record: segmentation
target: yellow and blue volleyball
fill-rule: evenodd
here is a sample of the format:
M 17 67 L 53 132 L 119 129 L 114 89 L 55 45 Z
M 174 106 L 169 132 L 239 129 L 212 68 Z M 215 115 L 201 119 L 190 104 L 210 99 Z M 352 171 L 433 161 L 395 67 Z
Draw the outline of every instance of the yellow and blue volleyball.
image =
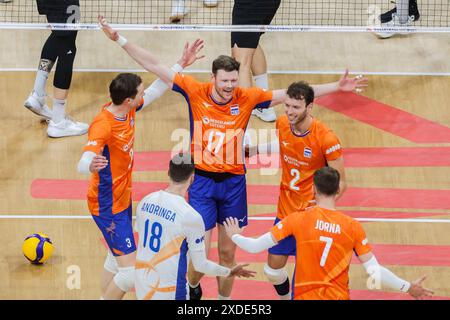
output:
M 23 244 L 22 249 L 24 256 L 33 264 L 41 264 L 45 262 L 52 255 L 53 251 L 53 245 L 50 239 L 47 235 L 40 233 L 36 233 L 26 237 Z

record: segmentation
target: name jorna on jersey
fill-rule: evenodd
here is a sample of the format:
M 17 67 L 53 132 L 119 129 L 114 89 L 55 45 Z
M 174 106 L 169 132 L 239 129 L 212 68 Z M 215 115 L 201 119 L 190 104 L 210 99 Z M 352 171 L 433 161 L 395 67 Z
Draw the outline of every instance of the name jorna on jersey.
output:
M 339 224 L 337 224 L 321 221 L 323 220 L 317 220 L 316 223 L 315 229 L 318 230 L 328 232 L 330 233 L 341 234 L 341 228 Z
M 164 218 L 169 221 L 174 222 L 176 217 L 176 212 L 173 212 L 170 210 L 155 204 L 151 203 L 144 203 L 141 209 L 141 210 L 158 216 Z

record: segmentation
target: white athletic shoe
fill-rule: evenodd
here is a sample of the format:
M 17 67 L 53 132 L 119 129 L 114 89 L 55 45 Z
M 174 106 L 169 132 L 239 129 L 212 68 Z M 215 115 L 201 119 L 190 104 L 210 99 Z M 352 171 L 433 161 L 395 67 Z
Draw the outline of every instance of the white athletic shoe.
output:
M 178 22 L 189 12 L 188 8 L 186 8 L 185 4 L 185 0 L 172 0 L 172 10 L 169 20 L 170 18 L 170 22 Z
M 12 2 L 12 0 L 0 0 L 0 3 L 8 3 Z
M 49 137 L 56 138 L 70 136 L 82 135 L 87 133 L 89 126 L 88 124 L 76 121 L 66 116 L 63 120 L 58 123 L 56 123 L 52 120 L 49 121 L 49 124 L 47 129 L 47 133 Z
M 266 122 L 272 122 L 276 121 L 277 117 L 275 111 L 273 107 L 269 107 L 271 108 L 264 108 L 258 109 L 260 108 L 255 109 L 252 111 L 252 115 L 254 115 Z
M 382 23 L 381 26 L 383 28 L 404 27 L 409 27 L 414 21 L 414 16 L 409 16 L 407 21 L 403 23 L 401 23 L 399 18 L 397 14 L 394 13 L 392 16 L 392 20 L 386 23 Z M 387 31 L 380 32 L 376 32 L 376 35 L 380 38 L 384 39 L 389 38 L 395 35 L 396 34 L 408 34 L 408 32 L 404 32 L 396 30 L 385 30 Z
M 216 7 L 218 4 L 219 0 L 203 0 L 203 2 L 204 6 L 209 7 Z
M 24 103 L 24 105 L 27 109 L 40 116 L 46 119 L 51 119 L 53 114 L 52 110 L 45 104 L 45 96 L 43 97 L 39 97 L 32 92 Z

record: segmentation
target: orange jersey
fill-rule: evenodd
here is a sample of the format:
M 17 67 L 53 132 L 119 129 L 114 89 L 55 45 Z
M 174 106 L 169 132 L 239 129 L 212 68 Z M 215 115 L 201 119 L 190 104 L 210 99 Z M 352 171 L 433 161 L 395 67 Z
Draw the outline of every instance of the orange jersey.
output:
M 340 141 L 333 131 L 324 124 L 318 120 L 314 119 L 309 130 L 300 136 L 293 133 L 291 126 L 286 115 L 277 118 L 276 125 L 278 134 L 280 149 L 280 160 L 282 168 L 282 178 L 280 186 L 280 194 L 278 203 L 277 216 L 280 220 L 292 212 L 303 210 L 307 207 L 313 205 L 314 196 L 312 188 L 313 184 L 313 175 L 315 171 L 327 165 L 327 161 L 335 160 L 342 156 L 342 151 Z
M 272 99 L 272 92 L 257 88 L 236 88 L 230 101 L 224 104 L 217 103 L 211 96 L 213 83 L 201 83 L 189 76 L 181 74 L 177 74 L 174 79 L 173 90 L 182 94 L 187 101 L 189 107 L 191 142 L 191 151 L 197 168 L 209 172 L 226 172 L 234 174 L 245 174 L 243 151 L 242 147 L 244 134 L 253 109 L 259 107 L 268 107 Z
M 131 192 L 133 157 L 133 152 L 135 125 L 135 112 L 141 108 L 131 110 L 124 118 L 118 118 L 106 109 L 112 103 L 108 103 L 94 119 L 89 128 L 88 137 L 88 142 L 83 150 L 94 152 L 98 154 L 101 152 L 108 159 L 108 166 L 97 173 L 92 174 L 88 191 L 88 206 L 92 215 L 98 215 L 104 213 L 116 214 L 128 208 L 131 203 Z
M 288 216 L 273 227 L 271 231 L 274 238 L 279 241 L 291 235 L 295 237 L 297 251 L 295 273 L 294 300 L 349 300 L 349 290 L 348 286 L 349 278 L 348 273 L 353 251 L 359 256 L 371 252 L 365 233 L 360 223 L 352 218 L 338 211 L 329 210 L 315 206 L 303 212 L 297 212 Z

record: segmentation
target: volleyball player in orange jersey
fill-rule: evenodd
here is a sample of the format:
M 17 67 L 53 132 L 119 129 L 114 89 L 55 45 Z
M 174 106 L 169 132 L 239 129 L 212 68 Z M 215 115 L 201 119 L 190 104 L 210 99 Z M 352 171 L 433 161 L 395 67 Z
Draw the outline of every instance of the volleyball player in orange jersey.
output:
M 303 210 L 314 204 L 314 195 L 312 191 L 313 175 L 315 171 L 327 165 L 333 167 L 339 171 L 341 177 L 340 182 L 340 190 L 339 197 L 343 194 L 346 188 L 345 174 L 342 153 L 341 144 L 336 134 L 323 123 L 312 117 L 312 111 L 314 96 L 314 89 L 305 82 L 295 82 L 290 85 L 287 91 L 288 97 L 285 102 L 285 115 L 278 118 L 276 124 L 278 139 L 268 144 L 262 144 L 252 147 L 251 153 L 279 152 L 282 171 L 282 177 L 275 224 L 293 212 Z M 296 256 L 296 244 L 293 237 L 288 237 L 269 249 L 267 264 L 264 268 L 266 276 L 273 285 L 280 298 L 289 300 L 291 298 L 289 280 L 285 267 L 289 256 Z
M 245 131 L 253 109 L 270 107 L 284 102 L 287 97 L 285 89 L 269 91 L 258 88 L 239 88 L 238 83 L 240 65 L 233 57 L 221 56 L 214 60 L 210 83 L 201 83 L 186 75 L 180 75 L 160 63 L 153 55 L 137 45 L 130 43 L 109 26 L 103 17 L 99 17 L 104 32 L 111 40 L 115 41 L 138 63 L 148 71 L 154 73 L 175 91 L 181 93 L 188 103 L 192 144 L 191 149 L 196 166 L 194 182 L 189 190 L 189 204 L 203 216 L 206 230 L 206 250 L 209 251 L 211 230 L 218 224 L 218 242 L 219 264 L 231 268 L 235 263 L 235 245 L 226 235 L 222 225 L 226 218 L 231 216 L 237 218 L 241 226 L 247 225 L 247 205 L 245 171 L 242 142 Z M 318 96 L 340 90 L 351 91 L 365 85 L 358 79 L 349 79 L 346 74 L 341 81 L 337 82 L 313 86 L 314 93 Z M 198 299 L 202 296 L 199 284 L 202 274 L 190 272 L 189 277 L 191 299 Z M 229 299 L 232 290 L 233 278 L 229 279 L 218 279 L 219 299 Z M 204 43 L 201 39 L 194 43 Z
M 88 132 L 88 141 L 78 165 L 78 172 L 92 175 L 88 191 L 88 206 L 93 218 L 103 235 L 110 250 L 105 261 L 102 277 L 102 299 L 119 299 L 134 287 L 134 267 L 136 252 L 136 247 L 133 235 L 132 222 L 132 185 L 133 149 L 135 137 L 135 121 L 136 113 L 162 95 L 169 88 L 159 78 L 150 87 L 145 90 L 140 77 L 130 73 L 121 73 L 111 83 L 109 87 L 111 102 L 105 105 L 93 121 Z M 190 46 L 187 43 L 184 49 L 183 56 L 173 69 L 179 71 L 199 58 L 197 54 L 200 48 L 197 43 Z
M 422 287 L 423 277 L 411 283 L 400 278 L 379 264 L 372 251 L 363 228 L 359 222 L 341 212 L 336 210 L 335 203 L 339 190 L 339 172 L 331 167 L 324 167 L 314 173 L 314 185 L 313 190 L 318 205 L 310 208 L 303 212 L 296 212 L 289 215 L 272 227 L 270 231 L 256 239 L 240 236 L 242 230 L 235 218 L 228 218 L 224 225 L 227 233 L 240 248 L 252 253 L 260 252 L 275 245 L 287 237 L 291 236 L 295 238 L 297 249 L 293 298 L 297 300 L 349 300 L 349 268 L 353 252 L 357 255 L 370 277 L 369 289 L 381 289 L 380 285 L 403 292 L 408 292 L 413 298 L 421 298 L 433 295 L 433 291 Z

